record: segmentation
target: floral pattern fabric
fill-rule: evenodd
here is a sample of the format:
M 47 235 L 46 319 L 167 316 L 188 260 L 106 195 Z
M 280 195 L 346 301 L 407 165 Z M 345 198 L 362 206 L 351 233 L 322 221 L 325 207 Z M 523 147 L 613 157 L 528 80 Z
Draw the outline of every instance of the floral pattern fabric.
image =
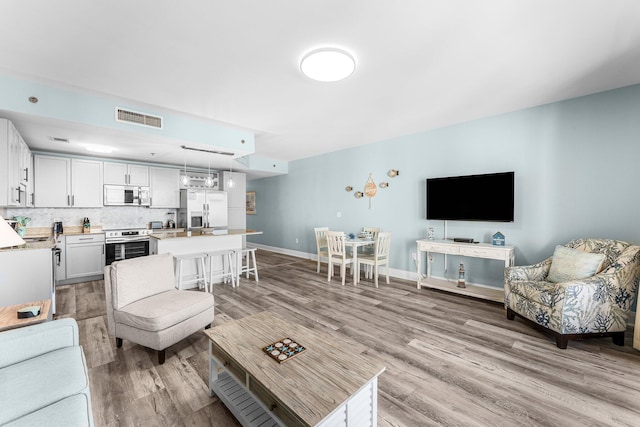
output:
M 559 283 L 553 283 L 546 280 L 551 266 L 551 257 L 535 265 L 510 267 L 505 269 L 505 307 L 545 327 L 562 334 L 617 332 L 626 330 L 626 325 L 628 313 L 635 300 L 640 276 L 640 246 L 634 246 L 622 241 L 601 239 L 577 239 L 564 246 L 588 252 L 605 254 L 603 271 L 589 278 Z

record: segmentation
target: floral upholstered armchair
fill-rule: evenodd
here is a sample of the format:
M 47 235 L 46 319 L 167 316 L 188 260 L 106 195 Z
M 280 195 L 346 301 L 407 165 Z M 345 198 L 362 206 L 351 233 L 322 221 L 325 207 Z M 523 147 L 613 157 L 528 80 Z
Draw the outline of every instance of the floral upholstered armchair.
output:
M 611 336 L 615 344 L 624 346 L 624 336 L 629 311 L 635 300 L 640 274 L 640 246 L 634 246 L 622 241 L 599 239 L 578 239 L 557 247 L 554 256 L 534 265 L 509 267 L 505 269 L 505 304 L 508 319 L 513 320 L 516 315 L 550 331 L 555 336 L 557 346 L 562 349 L 566 348 L 569 339 Z M 560 255 L 564 251 L 572 252 L 582 257 L 582 253 L 590 253 L 599 258 L 600 262 L 591 274 L 579 278 L 565 277 L 557 272 L 564 265 Z

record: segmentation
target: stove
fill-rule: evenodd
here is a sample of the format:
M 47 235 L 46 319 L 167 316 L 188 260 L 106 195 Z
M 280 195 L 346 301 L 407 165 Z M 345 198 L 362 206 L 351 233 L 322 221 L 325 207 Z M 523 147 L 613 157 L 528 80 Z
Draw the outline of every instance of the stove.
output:
M 105 230 L 105 235 L 106 243 L 118 243 L 123 242 L 142 241 L 149 240 L 148 234 L 152 231 L 145 228 L 128 228 L 126 229 L 111 229 Z
M 105 230 L 105 257 L 106 265 L 110 265 L 112 262 L 127 259 L 149 255 L 149 238 L 148 234 L 152 231 L 145 228 L 129 228 L 127 229 L 111 229 Z

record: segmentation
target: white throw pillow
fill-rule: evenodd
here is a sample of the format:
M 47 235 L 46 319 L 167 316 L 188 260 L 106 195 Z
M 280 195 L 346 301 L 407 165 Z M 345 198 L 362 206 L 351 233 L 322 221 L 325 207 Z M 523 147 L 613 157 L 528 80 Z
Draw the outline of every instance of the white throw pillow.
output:
M 586 252 L 562 246 L 556 246 L 547 280 L 556 283 L 587 278 L 597 274 L 602 268 L 605 258 L 604 254 Z

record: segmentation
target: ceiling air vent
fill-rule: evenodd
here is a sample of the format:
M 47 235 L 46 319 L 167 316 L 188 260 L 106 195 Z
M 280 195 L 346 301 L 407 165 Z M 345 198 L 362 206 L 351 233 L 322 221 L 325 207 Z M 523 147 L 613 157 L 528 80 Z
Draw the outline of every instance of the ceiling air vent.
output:
M 154 116 L 137 112 L 126 110 L 120 108 L 116 108 L 116 121 L 121 122 L 131 123 L 144 126 L 151 127 L 158 129 L 162 129 L 162 117 Z
M 50 136 L 50 141 L 56 143 L 69 143 L 69 140 L 66 138 Z

